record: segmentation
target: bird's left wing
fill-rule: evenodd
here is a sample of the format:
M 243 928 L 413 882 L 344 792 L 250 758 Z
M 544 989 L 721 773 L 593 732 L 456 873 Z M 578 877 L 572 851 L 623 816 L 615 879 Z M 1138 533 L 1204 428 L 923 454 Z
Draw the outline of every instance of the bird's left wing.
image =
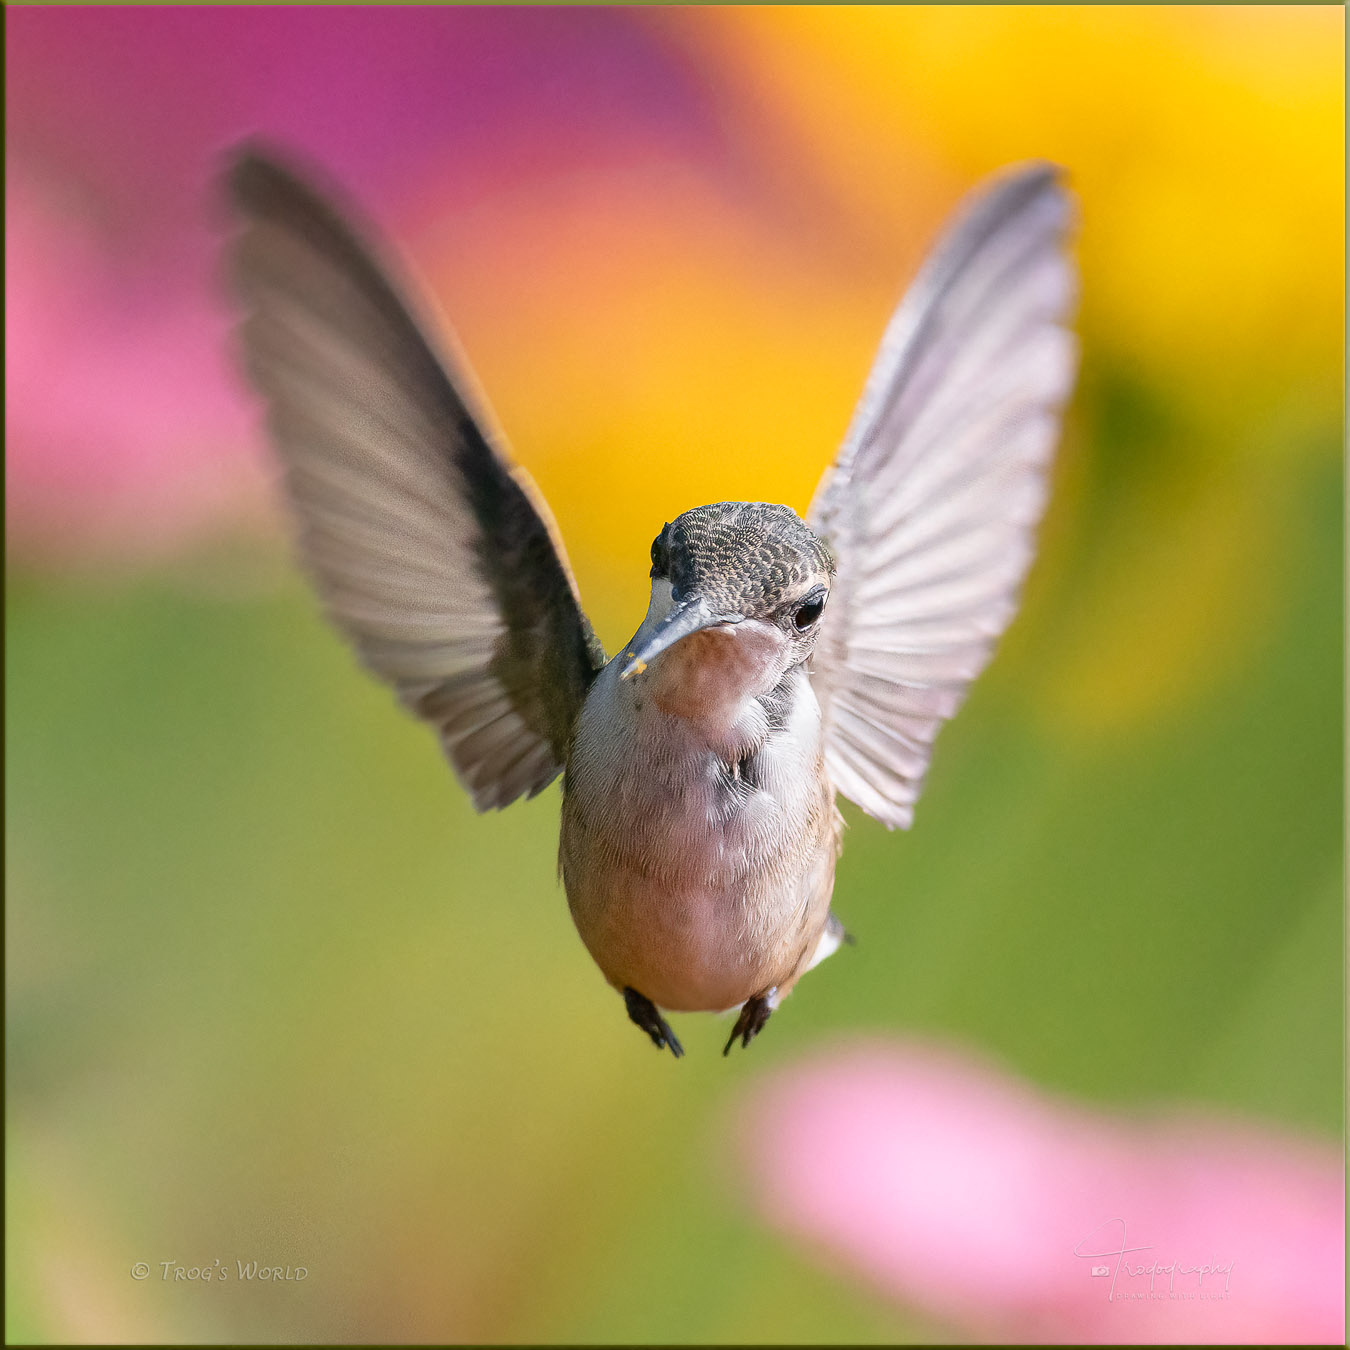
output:
M 520 470 L 498 453 L 466 402 L 463 379 L 438 357 L 365 243 L 337 209 L 280 162 L 254 149 L 236 155 L 227 177 L 228 195 L 242 224 L 230 252 L 231 278 L 247 312 L 241 331 L 247 369 L 267 403 L 269 426 L 298 528 L 300 553 L 330 616 L 371 670 L 394 687 L 405 706 L 437 728 L 446 753 L 480 811 L 541 791 L 559 773 L 585 692 L 604 658 L 584 615 L 548 509 Z
M 1075 291 L 1075 273 L 1065 247 L 1072 205 L 1052 166 L 1034 165 L 1003 175 L 969 204 L 924 266 L 889 326 L 844 446 L 819 488 L 807 520 L 835 551 L 838 572 L 812 662 L 812 677 L 825 715 L 827 768 L 837 790 L 889 826 L 909 826 L 938 729 L 956 710 L 1014 612 L 1019 587 L 1032 555 L 1032 534 L 1044 506 L 1047 469 L 1076 364 L 1076 346 L 1066 326 Z

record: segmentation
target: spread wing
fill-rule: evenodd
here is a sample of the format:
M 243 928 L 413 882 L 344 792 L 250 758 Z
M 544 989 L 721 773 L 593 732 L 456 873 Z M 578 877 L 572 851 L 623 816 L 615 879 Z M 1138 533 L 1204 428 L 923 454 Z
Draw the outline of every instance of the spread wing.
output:
M 835 551 L 839 571 L 811 668 L 826 720 L 826 765 L 837 790 L 888 826 L 909 826 L 936 734 L 959 705 L 1013 615 L 1046 495 L 1047 470 L 1076 366 L 1076 343 L 1065 327 L 1076 290 L 1075 272 L 1065 248 L 1072 204 L 1052 165 L 1032 165 L 999 177 L 968 204 L 927 261 L 889 325 L 842 450 L 816 492 L 808 521 Z
M 603 655 L 592 634 L 546 506 L 522 473 L 495 449 L 465 399 L 463 382 L 436 356 L 383 270 L 339 211 L 279 162 L 248 149 L 235 157 L 227 176 L 228 195 L 242 225 L 230 249 L 231 279 L 247 313 L 240 330 L 248 373 L 267 403 L 269 428 L 298 530 L 300 555 L 333 621 L 373 672 L 394 687 L 404 705 L 436 727 L 450 760 L 480 811 L 541 791 L 562 769 L 576 716 Z

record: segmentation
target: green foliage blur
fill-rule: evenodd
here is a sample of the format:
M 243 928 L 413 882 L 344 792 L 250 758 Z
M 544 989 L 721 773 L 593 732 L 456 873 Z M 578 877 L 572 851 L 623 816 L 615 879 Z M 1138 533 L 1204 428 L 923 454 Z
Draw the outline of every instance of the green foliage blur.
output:
M 1108 745 L 1059 735 L 1038 700 L 1046 665 L 1091 599 L 1089 529 L 1065 547 L 1056 581 L 1040 573 L 1030 616 L 943 740 L 916 829 L 904 838 L 853 815 L 835 906 L 860 939 L 808 979 L 749 1055 L 722 1060 L 720 1021 L 688 1017 L 677 1027 L 691 1053 L 679 1065 L 650 1051 L 580 948 L 554 877 L 556 793 L 501 815 L 475 818 L 430 740 L 352 667 L 296 582 L 264 595 L 213 595 L 172 574 L 100 590 L 11 575 L 8 597 L 9 1091 L 12 1105 L 10 1219 L 23 1230 L 12 1329 L 37 1339 L 47 1298 L 129 1303 L 124 1264 L 251 1259 L 309 1267 L 305 1283 L 257 1291 L 164 1289 L 160 1326 L 169 1339 L 703 1340 L 895 1339 L 908 1331 L 896 1315 L 754 1229 L 717 1164 L 719 1108 L 746 1078 L 844 1030 L 916 1028 L 973 1039 L 1040 1081 L 1109 1103 L 1196 1100 L 1334 1133 L 1340 1120 L 1340 487 L 1333 446 L 1277 486 L 1288 542 L 1260 641 L 1153 722 Z M 1123 431 L 1099 406 L 1082 408 L 1078 428 L 1101 462 L 1120 450 Z M 1096 472 L 1083 519 L 1109 517 L 1109 475 Z

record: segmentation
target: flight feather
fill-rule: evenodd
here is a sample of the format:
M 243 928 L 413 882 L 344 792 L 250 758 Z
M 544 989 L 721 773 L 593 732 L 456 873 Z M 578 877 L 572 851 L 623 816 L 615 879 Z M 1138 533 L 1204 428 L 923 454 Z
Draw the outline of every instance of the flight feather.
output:
M 370 669 L 394 688 L 405 705 L 436 728 L 452 764 L 481 811 L 542 790 L 562 769 L 580 705 L 604 657 L 583 613 L 558 535 L 540 494 L 497 446 L 469 402 L 467 380 L 437 352 L 351 218 L 277 158 L 251 147 L 234 155 L 227 177 L 228 196 L 240 225 L 230 248 L 230 278 L 246 312 L 240 335 L 247 369 L 266 402 L 269 428 L 298 530 L 299 551 L 331 618 Z
M 1046 496 L 1048 469 L 1076 366 L 1076 343 L 1067 326 L 1076 291 L 1075 270 L 1066 248 L 1073 207 L 1053 165 L 1035 164 L 1002 175 L 966 207 L 925 264 L 889 324 L 845 442 L 818 489 L 807 520 L 835 553 L 838 574 L 812 663 L 812 678 L 826 718 L 826 767 L 837 790 L 888 826 L 909 826 L 937 732 L 956 710 L 1015 610 Z

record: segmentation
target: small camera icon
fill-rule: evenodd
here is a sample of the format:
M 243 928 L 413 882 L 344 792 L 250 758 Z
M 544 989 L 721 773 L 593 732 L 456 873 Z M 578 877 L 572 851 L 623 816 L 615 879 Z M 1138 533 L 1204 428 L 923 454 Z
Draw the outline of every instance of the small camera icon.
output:
M 1090 1274 L 1094 1277 L 1106 1277 L 1110 1275 L 1110 1270 L 1109 1266 L 1101 1265 L 1095 1265 L 1091 1267 Z

